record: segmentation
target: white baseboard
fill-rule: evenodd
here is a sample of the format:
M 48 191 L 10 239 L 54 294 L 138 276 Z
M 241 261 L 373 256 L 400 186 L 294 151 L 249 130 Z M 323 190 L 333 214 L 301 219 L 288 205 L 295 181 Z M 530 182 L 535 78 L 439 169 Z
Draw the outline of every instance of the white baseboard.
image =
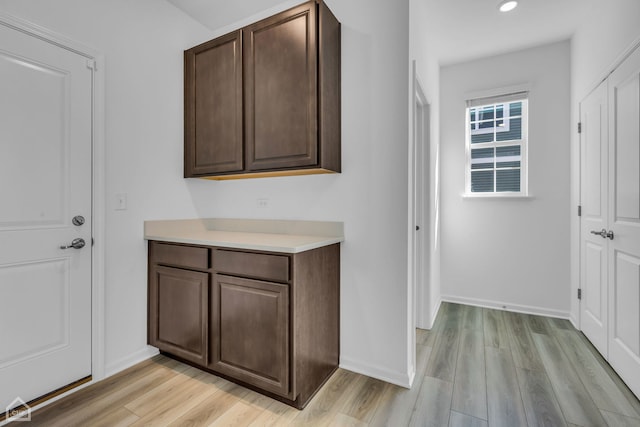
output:
M 440 309 L 442 304 L 442 299 L 440 298 L 432 311 L 432 316 L 430 320 L 430 325 L 429 329 L 433 328 L 433 326 L 435 322 L 435 320 Z
M 414 373 L 404 373 L 395 371 L 391 371 L 385 368 L 341 356 L 339 368 L 343 369 L 374 378 L 393 384 L 406 388 L 410 388 L 413 380 Z
M 568 319 L 577 330 L 580 330 L 578 319 L 576 319 L 573 315 L 573 313 L 570 313 L 569 318 L 570 319 Z
M 109 377 L 117 373 L 134 365 L 150 358 L 158 354 L 159 350 L 153 347 L 149 346 L 145 346 L 145 347 L 134 353 L 106 365 L 105 370 L 105 378 Z
M 502 310 L 528 314 L 539 315 L 564 319 L 571 320 L 569 312 L 544 308 L 543 307 L 529 306 L 504 302 L 479 299 L 453 296 L 446 296 L 444 295 L 440 298 L 445 302 L 449 302 Z

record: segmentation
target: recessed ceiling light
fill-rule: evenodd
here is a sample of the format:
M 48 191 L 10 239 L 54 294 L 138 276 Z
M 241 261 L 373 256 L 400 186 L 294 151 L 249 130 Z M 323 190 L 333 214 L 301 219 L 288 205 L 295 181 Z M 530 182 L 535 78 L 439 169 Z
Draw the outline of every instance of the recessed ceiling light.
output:
M 502 12 L 508 12 L 516 8 L 518 4 L 518 2 L 514 0 L 507 0 L 502 2 L 498 5 L 498 9 Z

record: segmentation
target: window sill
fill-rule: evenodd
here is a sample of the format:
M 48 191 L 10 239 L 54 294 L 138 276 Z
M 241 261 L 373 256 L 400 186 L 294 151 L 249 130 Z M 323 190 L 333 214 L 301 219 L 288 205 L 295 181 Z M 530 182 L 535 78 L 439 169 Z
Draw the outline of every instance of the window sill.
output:
M 499 195 L 494 193 L 488 194 L 473 194 L 463 193 L 462 196 L 463 199 L 472 200 L 533 200 L 534 196 L 530 195 L 514 194 L 516 195 L 502 194 Z

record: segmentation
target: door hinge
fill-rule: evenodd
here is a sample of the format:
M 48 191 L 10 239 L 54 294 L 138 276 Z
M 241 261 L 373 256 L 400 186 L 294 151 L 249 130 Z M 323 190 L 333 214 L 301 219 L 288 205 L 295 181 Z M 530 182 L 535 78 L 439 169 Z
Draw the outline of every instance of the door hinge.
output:
M 582 298 L 582 289 L 580 288 L 578 288 L 577 292 L 577 296 L 580 301 Z
M 578 205 L 578 216 L 581 217 L 582 211 L 582 206 L 580 205 Z
M 87 59 L 87 68 L 91 69 L 91 70 L 95 71 L 97 70 L 96 61 L 92 59 Z
M 582 132 L 582 124 L 583 123 L 579 122 L 578 123 L 577 129 L 579 134 Z

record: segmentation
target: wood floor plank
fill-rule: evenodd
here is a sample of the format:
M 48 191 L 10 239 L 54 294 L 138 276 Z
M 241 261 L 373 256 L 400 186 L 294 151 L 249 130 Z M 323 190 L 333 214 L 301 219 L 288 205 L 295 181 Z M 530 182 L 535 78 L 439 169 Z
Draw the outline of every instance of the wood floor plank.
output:
M 640 401 L 613 369 L 586 337 L 583 333 L 574 329 L 576 332 L 577 336 L 584 345 L 584 348 L 591 353 L 614 383 L 619 391 L 625 396 L 626 400 L 632 407 L 636 413 L 635 417 L 640 417 Z
M 562 331 L 558 331 L 558 342 L 567 357 L 572 364 L 591 397 L 599 409 L 621 414 L 631 417 L 638 417 L 637 413 L 592 353 L 586 348 L 576 332 L 566 330 Z M 638 423 L 640 426 L 640 419 Z
M 502 311 L 484 308 L 483 311 L 483 325 L 485 346 L 489 346 L 497 348 L 510 348 L 509 339 Z
M 204 393 L 211 393 L 216 389 L 210 385 L 215 383 L 219 378 L 192 367 L 188 369 L 172 378 L 161 385 L 151 390 L 125 405 L 126 408 L 142 418 L 151 413 L 157 412 L 159 408 L 173 404 L 176 405 L 175 398 L 183 400 L 181 396 L 185 394 L 195 396 L 197 392 Z M 192 379 L 197 381 L 188 381 Z
M 488 422 L 492 427 L 505 426 L 503 427 L 523 426 L 527 425 L 526 417 L 517 380 L 516 368 L 512 357 L 512 353 L 508 350 L 491 347 L 485 347 L 487 386 Z
M 624 415 L 603 410 L 601 412 L 609 427 L 636 427 L 640 426 L 640 421 L 636 418 L 628 417 Z
M 431 377 L 436 378 L 453 383 L 455 374 L 455 369 L 458 351 L 460 331 L 457 327 L 450 326 L 438 331 L 434 349 L 432 350 L 430 359 L 428 363 L 425 375 Z
M 426 346 L 429 340 L 430 331 L 428 330 L 416 328 L 416 345 L 419 345 Z
M 463 309 L 461 317 L 461 329 L 483 330 L 483 311 L 481 307 L 465 305 Z
M 109 413 L 102 417 L 97 417 L 90 422 L 91 427 L 127 427 L 133 425 L 140 418 L 127 409 L 123 407 L 119 407 L 119 408 L 109 412 Z
M 147 393 L 146 398 L 137 403 L 125 405 L 125 407 L 141 418 L 131 426 L 137 427 L 153 425 L 166 426 L 190 411 L 201 402 L 221 390 L 215 386 L 219 378 L 207 373 L 201 372 L 194 375 L 187 375 L 185 381 L 168 388 L 160 386 L 155 389 L 160 393 L 167 393 L 161 397 L 155 392 Z M 179 379 L 175 379 L 176 384 Z
M 446 303 L 443 317 L 441 323 L 442 328 L 460 328 L 465 310 L 465 306 L 460 304 L 452 303 Z
M 332 422 L 339 409 L 343 402 L 343 398 L 349 394 L 358 384 L 358 380 L 361 376 L 352 372 L 341 369 L 338 369 L 313 399 L 311 403 L 293 419 L 292 425 L 299 426 L 325 426 Z
M 436 427 L 444 427 L 448 426 L 453 388 L 451 383 L 430 377 L 425 377 L 420 389 L 415 406 L 410 419 L 409 426 Z
M 298 415 L 299 411 L 296 409 L 279 401 L 273 400 L 249 426 L 250 427 L 278 427 L 290 425 L 294 418 Z
M 334 418 L 329 425 L 331 427 L 367 427 L 368 424 L 355 418 L 349 416 L 341 413 L 337 413 Z
M 300 411 L 223 379 L 210 375 L 163 356 L 158 356 L 137 366 L 77 392 L 33 413 L 30 425 L 39 426 L 165 425 L 185 427 L 216 425 L 263 426 L 378 426 L 403 427 L 408 425 L 467 426 L 511 426 L 554 425 L 572 427 L 600 425 L 640 426 L 640 403 L 589 342 L 566 321 L 548 318 L 534 318 L 498 310 L 468 308 L 458 304 L 444 303 L 432 330 L 423 333 L 416 331 L 417 344 L 416 373 L 413 386 L 410 390 L 339 369 L 304 410 Z M 461 411 L 473 412 L 480 409 L 483 364 L 486 385 L 487 421 Z M 535 366 L 537 358 L 540 365 L 539 369 L 525 369 L 526 364 Z M 446 381 L 428 374 L 451 379 Z M 523 336 L 514 336 L 523 330 Z
M 250 390 L 244 397 L 235 404 L 220 417 L 210 424 L 211 427 L 225 427 L 240 426 L 244 427 L 249 425 L 259 417 L 268 406 L 272 404 L 273 399 Z
M 534 333 L 544 334 L 549 335 L 552 333 L 551 328 L 548 322 L 545 317 L 536 315 L 526 314 L 522 316 L 524 316 L 527 325 L 530 331 Z
M 66 417 L 69 411 L 75 408 L 88 405 L 104 396 L 112 393 L 116 390 L 127 386 L 155 371 L 157 366 L 153 358 L 144 361 L 134 367 L 125 370 L 113 376 L 96 383 L 82 390 L 82 393 L 75 393 L 60 400 L 51 405 L 46 406 L 36 411 L 32 414 L 32 418 L 31 425 L 38 423 L 39 419 L 44 418 L 49 422 L 54 422 L 61 417 Z M 158 366 L 165 366 L 159 363 Z
M 473 417 L 453 411 L 451 411 L 449 425 L 449 427 L 488 427 L 488 421 Z
M 556 329 L 557 330 L 571 330 L 575 331 L 576 330 L 570 321 L 566 319 L 554 318 L 549 317 L 551 318 L 547 318 L 548 322 L 552 328 Z
M 91 386 L 77 393 L 68 396 L 43 410 L 39 410 L 34 413 L 30 425 L 35 426 L 43 425 L 55 427 L 60 426 L 65 427 L 69 425 L 83 425 L 90 424 L 123 406 L 138 396 L 147 392 L 167 382 L 186 369 L 187 366 L 171 360 L 175 363 L 158 363 L 144 364 L 139 372 L 130 372 L 131 375 L 122 375 L 114 379 L 109 379 Z
M 389 384 L 384 392 L 373 417 L 369 424 L 374 427 L 391 426 L 404 426 L 408 425 L 413 409 L 415 406 L 422 383 L 425 377 L 426 366 L 430 356 L 432 349 L 429 347 L 418 346 L 416 358 L 417 364 L 416 372 L 413 384 L 411 389 L 407 389 L 397 386 Z
M 190 427 L 207 426 L 211 424 L 220 417 L 234 405 L 249 394 L 249 390 L 233 383 L 226 381 L 220 385 L 221 391 L 209 396 L 204 400 L 189 411 L 177 419 L 168 426 L 173 427 Z
M 555 337 L 539 334 L 533 334 L 533 339 L 539 351 L 556 397 L 564 415 L 565 421 L 586 427 L 607 425 L 579 378 L 574 368 L 561 349 Z
M 485 371 L 484 344 L 484 336 L 482 330 L 465 329 L 461 332 L 460 345 L 460 349 L 458 357 L 453 392 L 453 396 L 451 408 L 453 410 L 479 419 L 487 420 L 486 376 Z
M 373 415 L 385 389 L 385 382 L 372 378 L 364 377 L 359 386 L 349 396 L 345 396 L 343 408 L 338 411 L 357 420 L 367 423 L 372 419 Z
M 517 367 L 516 371 L 528 424 L 531 426 L 545 426 L 562 427 L 567 425 L 559 405 L 555 396 L 550 382 L 546 374 L 542 372 L 525 370 Z
M 510 339 L 510 345 L 513 355 L 513 359 L 516 366 L 525 369 L 543 371 L 544 368 L 537 349 L 532 340 L 531 333 L 525 321 L 525 315 L 518 313 L 504 312 L 505 322 Z

